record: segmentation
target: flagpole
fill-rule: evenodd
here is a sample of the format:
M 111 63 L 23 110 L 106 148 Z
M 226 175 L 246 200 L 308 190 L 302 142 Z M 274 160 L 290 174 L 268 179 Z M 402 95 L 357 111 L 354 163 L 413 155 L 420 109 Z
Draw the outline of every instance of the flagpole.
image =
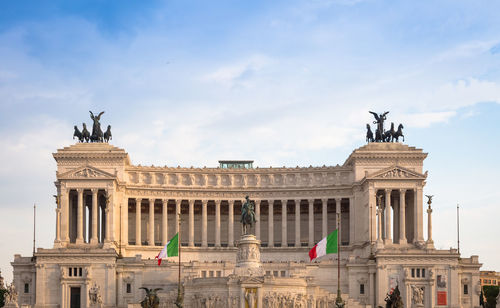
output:
M 35 247 L 36 231 L 36 204 L 34 204 L 33 209 L 33 252 L 32 261 L 34 260 L 35 256 Z
M 183 307 L 183 293 L 181 285 L 181 245 L 182 247 L 181 240 L 181 214 L 180 210 L 178 214 L 177 212 L 178 218 L 178 247 L 178 259 L 179 257 L 178 264 L 178 290 L 177 301 L 176 299 L 175 305 L 180 308 Z
M 336 302 L 335 303 L 338 308 L 342 308 L 345 304 L 341 297 L 340 280 L 340 240 L 339 236 L 340 232 L 340 213 L 337 213 L 337 223 L 336 221 L 337 227 L 337 277 L 337 285 L 338 285 Z
M 458 252 L 460 255 L 460 236 L 459 229 L 460 231 L 459 226 L 459 205 L 457 202 L 457 238 Z

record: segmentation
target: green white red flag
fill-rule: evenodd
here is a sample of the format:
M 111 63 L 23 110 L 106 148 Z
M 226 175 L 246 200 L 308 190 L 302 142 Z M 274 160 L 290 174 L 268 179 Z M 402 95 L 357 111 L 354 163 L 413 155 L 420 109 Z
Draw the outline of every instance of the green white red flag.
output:
M 165 258 L 174 256 L 178 256 L 179 243 L 178 242 L 178 232 L 164 247 L 161 251 L 155 258 L 158 259 L 158 264 L 160 267 L 162 259 Z
M 338 230 L 334 230 L 334 231 L 324 238 L 319 242 L 309 251 L 310 261 L 312 261 L 317 258 L 321 257 L 327 254 L 338 253 Z

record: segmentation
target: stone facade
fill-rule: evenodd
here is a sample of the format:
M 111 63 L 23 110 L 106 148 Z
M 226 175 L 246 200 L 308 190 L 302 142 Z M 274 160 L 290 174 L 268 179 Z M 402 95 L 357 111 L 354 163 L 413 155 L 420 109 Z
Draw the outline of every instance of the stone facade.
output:
M 329 255 L 315 262 L 309 262 L 308 250 L 337 227 L 336 214 L 340 212 L 340 287 L 349 307 L 366 307 L 385 306 L 385 294 L 398 284 L 406 307 L 477 307 L 479 303 L 479 257 L 461 258 L 456 250 L 436 250 L 432 241 L 431 208 L 426 211 L 429 222 L 428 239 L 424 239 L 423 225 L 424 213 L 423 189 L 427 175 L 423 170 L 423 162 L 427 155 L 420 149 L 397 143 L 371 143 L 353 151 L 342 166 L 327 167 L 265 168 L 234 169 L 216 168 L 147 167 L 133 164 L 124 150 L 105 143 L 79 143 L 59 150 L 54 155 L 57 165 L 57 198 L 54 248 L 37 250 L 35 259 L 16 255 L 13 264 L 15 285 L 19 291 L 19 304 L 40 307 L 76 307 L 77 301 L 82 308 L 97 305 L 88 297 L 98 298 L 100 307 L 125 307 L 138 304 L 145 294 L 139 287 L 161 287 L 160 296 L 165 307 L 171 307 L 177 295 L 178 257 L 168 258 L 159 268 L 154 258 L 166 242 L 179 231 L 182 245 L 182 280 L 185 287 L 185 307 L 238 307 L 250 301 L 259 307 L 329 307 L 335 298 L 337 287 L 337 255 Z M 255 239 L 241 237 L 240 213 L 245 194 L 255 201 L 257 222 L 253 230 Z

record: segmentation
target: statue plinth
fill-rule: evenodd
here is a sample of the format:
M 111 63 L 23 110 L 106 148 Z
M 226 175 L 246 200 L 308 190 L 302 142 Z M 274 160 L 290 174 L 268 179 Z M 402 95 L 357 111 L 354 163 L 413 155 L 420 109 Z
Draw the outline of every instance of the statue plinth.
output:
M 238 248 L 237 258 L 235 267 L 234 274 L 238 276 L 264 276 L 264 271 L 260 259 L 260 241 L 256 239 L 255 235 L 249 234 L 245 234 L 247 235 L 242 235 L 240 239 L 237 244 Z

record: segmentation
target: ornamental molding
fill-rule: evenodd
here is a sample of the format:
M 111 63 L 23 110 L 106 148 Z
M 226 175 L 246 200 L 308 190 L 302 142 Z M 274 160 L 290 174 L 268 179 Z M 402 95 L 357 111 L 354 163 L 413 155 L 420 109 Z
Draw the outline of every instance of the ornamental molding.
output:
M 116 175 L 107 172 L 94 167 L 89 165 L 86 165 L 73 169 L 61 174 L 57 174 L 57 178 L 60 180 L 69 179 L 90 179 L 95 180 L 93 179 L 116 180 Z
M 261 200 L 288 200 L 299 199 L 344 198 L 350 198 L 353 194 L 351 189 L 327 190 L 315 190 L 293 191 L 254 191 L 250 190 L 230 191 L 200 191 L 192 190 L 154 189 L 127 188 L 125 190 L 125 194 L 128 198 L 141 197 L 153 197 L 158 199 L 173 198 L 200 199 L 208 199 L 210 200 L 219 199 L 223 200 L 228 199 L 242 199 L 247 194 L 252 196 L 252 199 Z
M 427 171 L 423 174 L 414 171 L 400 166 L 392 165 L 394 166 L 389 167 L 367 175 L 366 178 L 368 180 L 391 180 L 395 179 L 400 180 L 425 180 L 427 177 Z

